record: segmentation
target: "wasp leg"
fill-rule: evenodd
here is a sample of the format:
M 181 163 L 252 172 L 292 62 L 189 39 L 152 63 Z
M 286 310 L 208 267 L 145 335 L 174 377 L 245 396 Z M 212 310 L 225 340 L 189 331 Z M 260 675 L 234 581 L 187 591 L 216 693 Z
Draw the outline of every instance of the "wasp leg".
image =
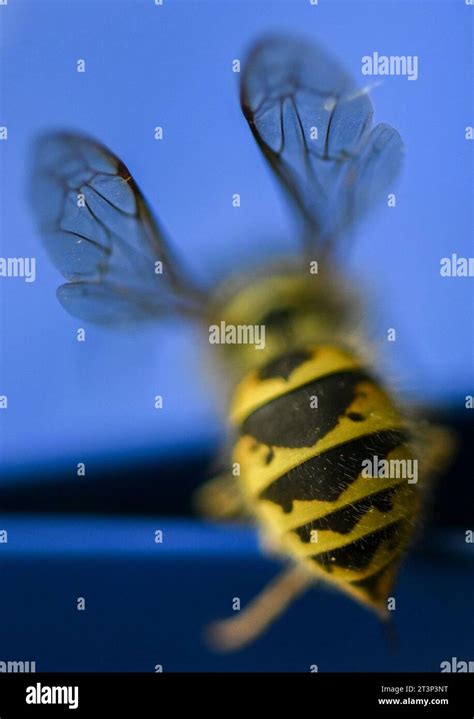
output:
M 233 651 L 240 649 L 252 642 L 287 608 L 296 597 L 314 583 L 314 577 L 301 566 L 297 565 L 286 570 L 279 575 L 241 612 L 234 617 L 212 623 L 207 630 L 207 638 L 213 649 L 220 652 Z
M 458 445 L 458 441 L 454 432 L 447 428 L 437 425 L 430 424 L 427 428 L 422 428 L 422 435 L 426 448 L 421 461 L 422 470 L 425 475 L 438 474 L 447 468 L 454 457 Z
M 193 503 L 197 513 L 202 516 L 225 520 L 236 518 L 242 518 L 248 515 L 235 477 L 229 473 L 225 473 L 207 481 L 196 491 L 193 499 Z

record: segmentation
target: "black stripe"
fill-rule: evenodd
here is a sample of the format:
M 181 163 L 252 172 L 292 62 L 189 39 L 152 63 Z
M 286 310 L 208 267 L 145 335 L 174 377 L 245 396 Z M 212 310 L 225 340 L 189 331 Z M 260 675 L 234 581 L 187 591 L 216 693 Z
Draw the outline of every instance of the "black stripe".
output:
M 261 380 L 280 377 L 287 380 L 291 374 L 295 369 L 313 356 L 316 353 L 308 350 L 297 350 L 278 357 L 270 362 L 260 369 L 258 375 Z M 260 323 L 267 325 L 268 319 Z
M 270 485 L 260 492 L 259 497 L 280 505 L 285 513 L 291 512 L 294 500 L 310 501 L 314 500 L 335 502 L 356 479 L 361 472 L 362 462 L 376 455 L 381 459 L 385 459 L 390 452 L 407 440 L 409 436 L 407 432 L 396 430 L 387 430 L 362 437 L 335 447 L 304 462 L 273 481 Z M 378 481 L 367 479 L 367 483 Z
M 398 491 L 399 486 L 396 486 L 368 496 L 331 513 L 303 525 L 293 530 L 305 544 L 311 542 L 311 532 L 314 530 L 329 530 L 341 534 L 347 534 L 351 532 L 360 521 L 365 514 L 373 508 L 383 513 L 387 513 L 392 510 L 394 494 Z
M 358 571 L 366 569 L 369 565 L 381 544 L 387 542 L 389 550 L 394 550 L 399 543 L 402 536 L 401 528 L 406 524 L 406 520 L 399 520 L 393 523 L 364 536 L 339 548 L 327 552 L 323 552 L 312 556 L 311 559 L 317 563 L 329 573 L 333 571 L 333 566 Z
M 357 395 L 356 386 L 363 381 L 373 381 L 365 372 L 358 370 L 351 370 L 324 376 L 274 399 L 256 410 L 243 422 L 241 433 L 250 435 L 263 444 L 293 448 L 300 447 L 310 447 L 336 427 L 340 418 L 352 403 Z M 348 416 L 354 421 L 364 421 L 362 416 L 354 417 Z M 318 407 L 313 407 L 312 397 L 317 397 Z
M 361 580 L 352 581 L 350 584 L 365 591 L 372 599 L 377 600 L 386 599 L 381 592 L 381 588 L 380 586 L 386 573 L 392 570 L 394 564 L 394 560 L 392 560 L 384 567 L 368 577 Z

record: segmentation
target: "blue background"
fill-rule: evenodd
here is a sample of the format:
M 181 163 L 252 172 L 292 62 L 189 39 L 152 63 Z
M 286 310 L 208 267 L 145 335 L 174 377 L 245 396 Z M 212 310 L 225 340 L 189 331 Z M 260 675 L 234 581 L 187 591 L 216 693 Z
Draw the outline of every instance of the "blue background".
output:
M 373 53 L 419 56 L 419 80 L 387 77 L 373 91 L 376 119 L 398 127 L 406 144 L 406 165 L 397 187 L 397 209 L 381 208 L 360 227 L 348 269 L 367 296 L 373 320 L 371 340 L 379 348 L 389 375 L 410 398 L 463 411 L 465 395 L 473 392 L 473 279 L 441 279 L 438 261 L 447 254 L 472 255 L 472 145 L 463 138 L 466 125 L 473 123 L 473 9 L 462 2 L 328 2 L 201 2 L 153 2 L 12 0 L 0 9 L 0 125 L 8 126 L 8 142 L 0 142 L 0 256 L 37 256 L 37 282 L 0 278 L 0 393 L 9 395 L 9 410 L 0 412 L 0 478 L 2 486 L 34 475 L 39 503 L 42 481 L 56 470 L 62 481 L 61 498 L 73 496 L 74 464 L 93 456 L 139 467 L 150 457 L 204 454 L 223 435 L 223 415 L 206 360 L 206 344 L 195 330 L 172 323 L 119 333 L 87 326 L 87 342 L 78 344 L 75 331 L 84 324 L 63 312 L 53 293 L 62 280 L 41 247 L 26 196 L 31 143 L 39 132 L 59 127 L 93 134 L 125 160 L 179 250 L 198 277 L 212 285 L 260 255 L 295 248 L 294 227 L 278 189 L 256 147 L 238 104 L 238 75 L 232 73 L 231 65 L 259 35 L 274 31 L 292 31 L 325 43 L 360 80 L 361 56 Z M 396 623 L 401 647 L 391 654 L 376 619 L 342 596 L 326 590 L 308 592 L 266 636 L 245 652 L 224 658 L 209 653 L 202 641 L 202 627 L 214 618 L 228 615 L 234 595 L 247 602 L 279 568 L 259 555 L 254 531 L 158 518 L 2 514 L 0 528 L 9 530 L 9 544 L 0 545 L 2 560 L 1 659 L 36 660 L 38 670 L 151 670 L 159 662 L 168 670 L 307 670 L 315 662 L 321 670 L 439 670 L 440 661 L 472 658 L 473 547 L 463 541 L 468 524 L 427 536 L 423 550 L 408 559 L 397 587 Z M 100 469 L 86 479 L 97 486 L 103 513 L 111 507 L 100 486 Z M 132 470 L 121 482 L 120 496 L 136 497 Z M 156 528 L 164 529 L 166 542 L 156 546 L 151 539 Z M 397 328 L 397 343 L 385 342 L 387 327 Z M 86 596 L 87 612 L 76 612 L 76 597 Z M 155 393 L 165 396 L 164 410 L 152 407 Z M 168 473 L 161 468 L 155 480 L 165 488 Z M 156 125 L 164 126 L 164 141 L 153 139 Z M 242 194 L 241 209 L 231 207 L 234 192 Z M 86 73 L 76 73 L 77 59 L 86 60 Z
M 37 257 L 37 282 L 28 285 L 19 279 L 1 279 L 1 391 L 9 396 L 9 411 L 0 413 L 0 467 L 110 451 L 166 451 L 186 442 L 213 442 L 221 433 L 222 421 L 212 379 L 206 372 L 206 348 L 188 328 L 170 324 L 120 334 L 87 326 L 87 342 L 77 343 L 76 331 L 83 323 L 65 314 L 53 294 L 61 279 L 42 249 L 26 197 L 30 145 L 39 131 L 68 127 L 97 136 L 125 160 L 187 262 L 200 278 L 214 283 L 254 259 L 257 246 L 268 253 L 296 247 L 293 224 L 278 189 L 256 147 L 238 104 L 238 75 L 231 72 L 232 59 L 243 58 L 247 47 L 264 33 L 281 30 L 303 34 L 326 45 L 365 85 L 367 78 L 360 75 L 361 57 L 372 52 L 419 55 L 419 79 L 413 82 L 404 77 L 384 77 L 373 93 L 377 121 L 388 121 L 400 130 L 406 144 L 406 164 L 397 188 L 397 208 L 383 207 L 359 229 L 350 265 L 357 283 L 367 293 L 373 320 L 372 341 L 384 357 L 390 376 L 411 397 L 462 407 L 474 369 L 472 342 L 474 297 L 470 278 L 440 278 L 439 259 L 454 252 L 472 256 L 472 144 L 464 139 L 465 126 L 472 122 L 472 9 L 461 2 L 323 2 L 316 7 L 307 2 L 171 2 L 156 7 L 153 1 L 37 2 L 17 0 L 1 8 L 1 125 L 8 126 L 8 141 L 0 144 L 0 162 L 4 180 L 0 202 L 0 255 Z M 155 393 L 165 396 L 164 410 L 156 411 L 152 405 Z M 385 342 L 387 327 L 397 328 L 397 343 Z M 241 193 L 241 209 L 231 207 L 232 193 Z M 164 141 L 153 139 L 156 125 L 164 126 Z M 76 72 L 77 59 L 86 60 L 86 73 Z

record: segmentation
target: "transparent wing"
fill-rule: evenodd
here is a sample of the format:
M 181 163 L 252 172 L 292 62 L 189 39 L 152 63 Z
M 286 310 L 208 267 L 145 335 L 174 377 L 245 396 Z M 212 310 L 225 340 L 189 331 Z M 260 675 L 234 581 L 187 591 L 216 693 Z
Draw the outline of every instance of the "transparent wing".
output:
M 31 192 L 33 208 L 44 244 L 53 262 L 68 282 L 58 288 L 58 299 L 71 314 L 91 321 L 118 324 L 141 320 L 175 311 L 193 314 L 197 312 L 200 292 L 178 267 L 144 198 L 126 166 L 104 146 L 85 136 L 66 133 L 56 133 L 41 137 L 35 146 L 33 162 Z
M 305 237 L 324 245 L 353 223 L 384 194 L 400 168 L 402 157 L 402 143 L 398 132 L 387 125 L 379 125 L 372 129 L 373 106 L 366 91 L 358 89 L 351 78 L 333 59 L 320 49 L 299 39 L 269 38 L 256 45 L 249 56 L 242 74 L 241 101 L 243 111 L 258 144 L 297 208 L 304 223 Z

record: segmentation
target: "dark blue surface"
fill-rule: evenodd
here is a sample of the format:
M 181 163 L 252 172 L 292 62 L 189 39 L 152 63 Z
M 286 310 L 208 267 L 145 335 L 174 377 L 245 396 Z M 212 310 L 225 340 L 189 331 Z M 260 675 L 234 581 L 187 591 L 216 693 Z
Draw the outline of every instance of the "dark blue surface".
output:
M 36 661 L 36 671 L 153 671 L 157 663 L 166 671 L 310 671 L 310 665 L 317 664 L 320 671 L 439 671 L 441 661 L 474 657 L 474 618 L 472 608 L 474 585 L 474 545 L 465 545 L 463 531 L 428 538 L 425 552 L 413 554 L 404 567 L 394 593 L 397 603 L 394 620 L 399 646 L 391 649 L 378 621 L 370 613 L 334 591 L 318 587 L 306 593 L 254 646 L 233 655 L 216 655 L 208 650 L 202 639 L 202 629 L 210 620 L 231 615 L 232 597 L 240 596 L 243 607 L 279 570 L 279 565 L 260 557 L 254 533 L 250 530 L 162 520 L 61 520 L 51 517 L 0 517 L 0 528 L 9 529 L 8 544 L 0 544 L 1 598 L 1 660 Z M 86 611 L 76 611 L 77 596 L 86 598 Z M 154 544 L 155 530 L 163 530 L 163 544 Z

